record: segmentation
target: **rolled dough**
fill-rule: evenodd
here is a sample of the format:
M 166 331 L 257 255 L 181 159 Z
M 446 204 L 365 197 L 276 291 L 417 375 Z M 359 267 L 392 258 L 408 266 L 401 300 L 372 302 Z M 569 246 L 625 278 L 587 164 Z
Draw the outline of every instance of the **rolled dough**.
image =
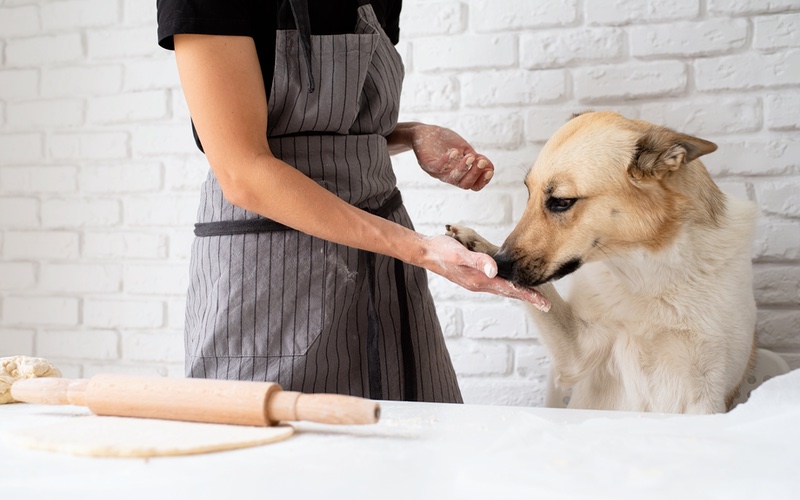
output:
M 11 396 L 10 390 L 13 382 L 17 380 L 41 377 L 61 377 L 61 372 L 54 365 L 44 358 L 37 358 L 24 356 L 0 357 L 0 404 L 4 404 L 16 402 Z
M 97 416 L 82 416 L 46 426 L 19 430 L 5 435 L 6 442 L 32 449 L 62 452 L 77 455 L 101 457 L 153 457 L 197 454 L 262 445 L 286 439 L 293 434 L 294 428 L 290 426 L 259 427 L 185 422 L 151 419 Z

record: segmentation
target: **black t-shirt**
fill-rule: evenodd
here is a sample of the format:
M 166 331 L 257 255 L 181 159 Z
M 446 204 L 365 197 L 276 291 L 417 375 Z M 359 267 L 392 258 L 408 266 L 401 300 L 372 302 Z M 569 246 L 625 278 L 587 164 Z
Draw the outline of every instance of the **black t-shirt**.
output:
M 174 49 L 173 34 L 201 34 L 249 36 L 254 39 L 267 91 L 269 95 L 274 67 L 275 33 L 276 29 L 295 29 L 294 20 L 288 0 L 157 0 L 158 38 L 159 45 L 170 50 Z M 357 9 L 360 4 L 371 3 L 378 19 L 392 42 L 396 44 L 399 38 L 399 18 L 402 0 L 308 0 L 312 34 L 328 34 L 351 33 L 354 29 Z

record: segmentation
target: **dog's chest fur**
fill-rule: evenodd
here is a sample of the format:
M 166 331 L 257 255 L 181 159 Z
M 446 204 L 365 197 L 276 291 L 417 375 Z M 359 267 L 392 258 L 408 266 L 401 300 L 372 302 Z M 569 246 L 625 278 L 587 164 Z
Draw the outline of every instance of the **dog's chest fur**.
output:
M 753 227 L 754 209 L 751 204 L 729 200 L 728 213 L 722 226 L 714 229 L 686 227 L 671 245 L 657 253 L 639 252 L 587 265 L 576 274 L 569 303 L 586 323 L 579 335 L 588 352 L 604 360 L 595 364 L 593 373 L 574 385 L 570 407 L 603 407 L 622 410 L 680 412 L 692 411 L 694 402 L 704 399 L 703 391 L 731 392 L 738 385 L 741 374 L 722 365 L 719 360 L 736 360 L 745 364 L 751 349 L 755 317 L 750 260 L 750 235 Z M 694 384 L 684 384 L 687 373 Z M 716 400 L 723 400 L 727 394 L 718 394 Z

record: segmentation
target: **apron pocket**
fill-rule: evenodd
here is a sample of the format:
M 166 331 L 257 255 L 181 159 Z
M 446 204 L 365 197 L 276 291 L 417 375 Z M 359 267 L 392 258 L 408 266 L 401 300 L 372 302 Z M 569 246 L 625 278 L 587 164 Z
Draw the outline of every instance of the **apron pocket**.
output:
M 323 333 L 332 329 L 335 320 L 352 300 L 355 281 L 347 269 L 352 266 L 354 275 L 357 262 L 357 251 L 321 240 L 296 231 L 281 231 L 266 233 L 197 238 L 193 260 L 200 264 L 192 266 L 192 278 L 187 307 L 195 313 L 187 315 L 187 331 L 196 355 L 208 357 L 280 357 L 304 355 Z

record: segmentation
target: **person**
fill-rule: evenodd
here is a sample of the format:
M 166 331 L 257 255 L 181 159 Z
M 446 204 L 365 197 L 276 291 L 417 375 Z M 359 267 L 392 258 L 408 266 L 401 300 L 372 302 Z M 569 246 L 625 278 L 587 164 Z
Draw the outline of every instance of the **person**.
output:
M 427 124 L 397 122 L 404 67 L 395 46 L 399 35 L 400 0 L 157 0 L 159 45 L 174 52 L 198 147 L 205 153 L 211 169 L 202 189 L 191 259 L 186 311 L 186 376 L 278 382 L 286 390 L 351 394 L 375 399 L 462 402 L 462 398 L 429 291 L 425 269 L 467 288 L 535 301 L 534 292 L 517 289 L 496 276 L 497 266 L 488 255 L 471 252 L 448 236 L 426 236 L 415 232 L 398 191 L 389 154 L 412 150 L 422 168 L 436 178 L 464 189 L 481 190 L 491 180 L 495 166 L 458 134 L 446 128 Z

